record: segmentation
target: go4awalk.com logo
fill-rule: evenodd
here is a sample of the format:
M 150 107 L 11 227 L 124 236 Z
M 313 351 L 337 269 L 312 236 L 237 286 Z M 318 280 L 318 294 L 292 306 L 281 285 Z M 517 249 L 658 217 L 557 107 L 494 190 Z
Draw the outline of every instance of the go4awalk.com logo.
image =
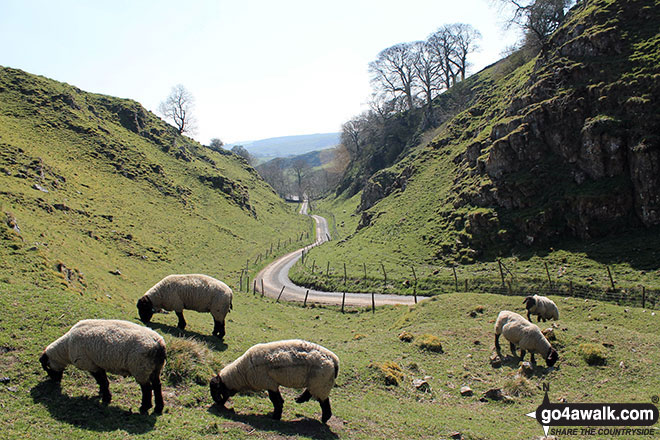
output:
M 536 410 L 525 415 L 536 419 L 543 427 L 546 436 L 550 434 L 555 435 L 620 435 L 624 436 L 639 435 L 653 435 L 657 431 L 652 426 L 657 423 L 659 416 L 658 408 L 652 403 L 550 403 L 548 395 L 548 387 L 544 384 L 545 394 L 543 402 Z M 655 395 L 652 400 L 656 403 L 658 399 Z

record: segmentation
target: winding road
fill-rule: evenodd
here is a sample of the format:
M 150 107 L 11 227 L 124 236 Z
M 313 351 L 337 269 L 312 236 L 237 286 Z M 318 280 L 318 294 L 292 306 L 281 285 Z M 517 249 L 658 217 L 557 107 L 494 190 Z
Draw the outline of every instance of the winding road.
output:
M 288 274 L 290 269 L 302 257 L 302 252 L 326 242 L 329 236 L 328 224 L 325 218 L 315 215 L 310 215 L 316 221 L 316 241 L 305 247 L 285 255 L 270 264 L 257 274 L 255 279 L 257 291 L 261 292 L 263 286 L 264 294 L 272 298 L 279 298 L 286 301 L 303 302 L 307 293 L 307 302 L 320 304 L 341 305 L 344 292 L 328 292 L 313 290 L 295 285 L 289 278 Z M 375 306 L 399 304 L 414 305 L 414 297 L 390 294 L 370 293 L 356 293 L 346 292 L 345 297 L 345 306 L 372 306 L 372 295 Z M 305 199 L 301 206 L 300 214 L 307 215 L 308 203 Z M 427 298 L 418 295 L 418 301 Z

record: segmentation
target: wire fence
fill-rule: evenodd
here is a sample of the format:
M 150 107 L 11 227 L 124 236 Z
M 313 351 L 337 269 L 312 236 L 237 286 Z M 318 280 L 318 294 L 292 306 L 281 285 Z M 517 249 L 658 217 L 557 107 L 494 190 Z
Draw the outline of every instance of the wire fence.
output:
M 542 295 L 554 295 L 605 301 L 617 304 L 656 309 L 660 301 L 660 290 L 632 282 L 617 282 L 610 268 L 606 267 L 605 283 L 599 283 L 591 277 L 584 280 L 571 280 L 566 277 L 552 279 L 547 264 L 545 264 L 545 276 L 512 273 L 501 261 L 496 261 L 487 271 L 482 268 L 471 271 L 469 266 L 453 267 L 408 266 L 398 265 L 394 270 L 383 263 L 359 263 L 351 262 L 347 268 L 346 263 L 332 263 L 318 264 L 305 255 L 290 276 L 294 282 L 308 288 L 331 291 L 344 290 L 367 293 L 371 292 L 409 295 L 430 296 L 453 292 L 465 292 L 488 293 L 513 296 Z M 405 271 L 410 274 L 402 278 L 401 273 Z

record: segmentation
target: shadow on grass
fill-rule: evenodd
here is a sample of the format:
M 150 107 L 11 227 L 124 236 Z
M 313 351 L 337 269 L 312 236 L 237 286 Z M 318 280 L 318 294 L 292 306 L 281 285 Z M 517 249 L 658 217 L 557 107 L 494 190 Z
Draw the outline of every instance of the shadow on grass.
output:
M 560 370 L 558 363 L 552 367 L 547 367 L 544 361 L 538 362 L 538 357 L 541 356 L 537 354 L 537 363 L 532 365 L 533 369 L 532 372 L 532 376 L 539 378 L 541 378 L 548 374 L 550 371 Z M 499 368 L 506 367 L 512 370 L 518 370 L 522 362 L 519 356 L 505 355 L 498 353 L 500 357 L 501 361 L 501 367 L 497 367 Z M 526 360 L 529 361 L 529 354 L 526 354 Z
M 299 419 L 289 421 L 283 420 L 273 420 L 270 414 L 238 414 L 232 409 L 226 409 L 220 408 L 216 405 L 212 405 L 209 409 L 209 413 L 213 414 L 243 425 L 255 430 L 264 431 L 276 432 L 282 435 L 291 436 L 300 436 L 309 438 L 322 440 L 329 439 L 339 439 L 338 435 L 331 431 L 330 427 L 319 420 L 303 417 Z
M 153 430 L 157 418 L 154 414 L 143 415 L 119 408 L 111 404 L 107 406 L 102 404 L 97 396 L 89 396 L 71 397 L 62 393 L 60 385 L 50 380 L 46 379 L 30 390 L 31 397 L 35 403 L 44 405 L 54 419 L 67 423 L 80 428 L 93 431 L 104 432 L 119 430 L 123 430 L 131 434 L 141 434 Z
M 182 337 L 193 338 L 204 342 L 212 349 L 220 352 L 225 351 L 229 346 L 215 336 L 202 334 L 198 332 L 186 330 L 182 330 L 177 327 L 170 326 L 165 324 L 162 324 L 151 321 L 148 326 L 153 329 L 157 329 L 163 332 L 176 337 Z

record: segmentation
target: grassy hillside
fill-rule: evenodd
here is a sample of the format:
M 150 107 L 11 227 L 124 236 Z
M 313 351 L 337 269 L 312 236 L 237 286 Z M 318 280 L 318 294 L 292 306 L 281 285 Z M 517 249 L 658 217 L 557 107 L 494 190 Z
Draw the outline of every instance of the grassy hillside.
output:
M 401 283 L 412 279 L 411 265 L 428 277 L 437 271 L 453 285 L 452 265 L 462 265 L 463 278 L 475 278 L 489 273 L 495 284 L 501 284 L 497 260 L 501 259 L 510 272 L 505 273 L 510 282 L 526 277 L 552 281 L 571 280 L 575 283 L 611 288 L 606 266 L 610 266 L 617 288 L 635 288 L 641 296 L 640 286 L 659 288 L 658 224 L 654 219 L 660 188 L 657 184 L 658 108 L 651 104 L 658 96 L 657 30 L 654 26 L 660 7 L 656 0 L 618 2 L 603 0 L 577 5 L 562 28 L 551 39 L 552 50 L 531 58 L 518 52 L 458 84 L 438 99 L 437 110 L 443 110 L 445 101 L 462 102 L 462 110 L 437 129 L 409 138 L 418 141 L 392 166 L 373 174 L 357 200 L 349 191 L 319 207 L 332 210 L 339 220 L 340 238 L 328 248 L 309 253 L 319 268 L 348 262 L 353 278 L 360 277 L 363 263 L 371 266 L 373 276 L 379 275 L 381 262 L 391 271 L 392 291 L 409 292 Z M 321 283 L 300 269 L 295 279 L 312 285 Z M 337 271 L 334 283 L 343 278 L 343 271 Z M 448 289 L 430 286 L 430 293 Z

